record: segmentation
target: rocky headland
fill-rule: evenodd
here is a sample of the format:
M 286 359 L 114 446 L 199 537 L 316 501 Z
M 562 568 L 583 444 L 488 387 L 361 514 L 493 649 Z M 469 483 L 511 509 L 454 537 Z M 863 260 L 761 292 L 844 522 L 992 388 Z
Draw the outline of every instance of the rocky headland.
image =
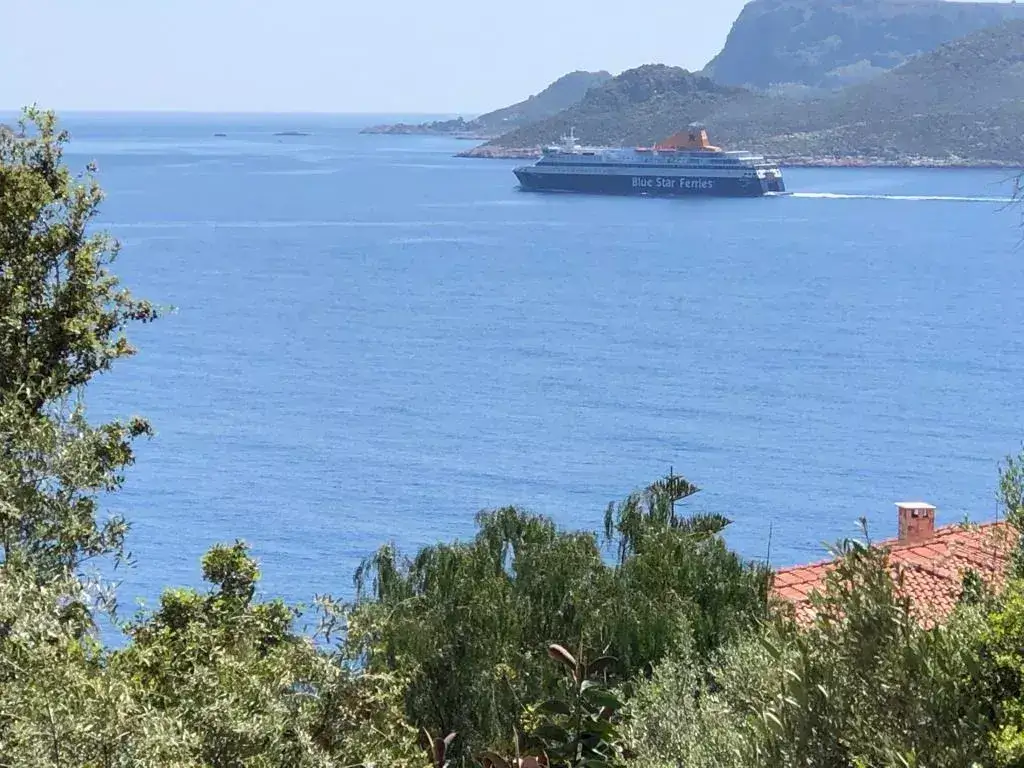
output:
M 361 133 L 396 135 L 429 135 L 462 138 L 488 139 L 500 136 L 519 127 L 550 117 L 580 101 L 590 89 L 602 85 L 611 79 L 611 74 L 603 71 L 597 72 L 576 71 L 563 76 L 538 93 L 522 101 L 469 120 L 459 117 L 454 119 L 413 124 L 404 123 L 376 125 L 364 129 Z

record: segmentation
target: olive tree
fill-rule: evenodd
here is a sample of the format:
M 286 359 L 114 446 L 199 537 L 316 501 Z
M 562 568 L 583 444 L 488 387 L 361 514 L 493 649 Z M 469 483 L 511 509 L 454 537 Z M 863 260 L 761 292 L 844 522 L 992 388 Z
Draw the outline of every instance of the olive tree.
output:
M 152 304 L 132 298 L 109 269 L 118 252 L 117 242 L 92 228 L 103 197 L 91 166 L 75 176 L 63 162 L 62 151 L 68 139 L 51 113 L 29 109 L 15 127 L 0 126 L 0 555 L 5 563 L 25 564 L 46 573 L 73 570 L 89 557 L 122 552 L 126 524 L 120 517 L 101 521 L 97 496 L 121 486 L 124 469 L 133 462 L 132 440 L 149 432 L 149 425 L 140 418 L 95 425 L 87 421 L 82 396 L 84 385 L 119 359 L 134 354 L 124 332 L 131 323 L 152 321 L 157 315 Z

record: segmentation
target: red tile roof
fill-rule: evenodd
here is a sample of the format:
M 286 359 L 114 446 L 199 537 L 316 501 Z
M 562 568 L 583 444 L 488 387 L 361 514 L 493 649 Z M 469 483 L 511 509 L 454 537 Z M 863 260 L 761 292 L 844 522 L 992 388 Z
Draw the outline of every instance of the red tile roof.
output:
M 1017 535 L 1005 521 L 978 525 L 953 525 L 937 528 L 931 538 L 924 542 L 901 544 L 896 539 L 880 542 L 877 546 L 888 549 L 893 575 L 902 575 L 901 593 L 909 597 L 915 611 L 922 623 L 930 624 L 948 617 L 960 597 L 963 573 L 972 569 L 989 586 L 998 589 L 1004 584 L 1009 559 L 1017 541 Z M 814 615 L 808 596 L 814 591 L 822 589 L 825 576 L 833 566 L 832 560 L 781 569 L 775 572 L 772 591 L 774 595 L 795 604 L 797 619 L 807 623 Z

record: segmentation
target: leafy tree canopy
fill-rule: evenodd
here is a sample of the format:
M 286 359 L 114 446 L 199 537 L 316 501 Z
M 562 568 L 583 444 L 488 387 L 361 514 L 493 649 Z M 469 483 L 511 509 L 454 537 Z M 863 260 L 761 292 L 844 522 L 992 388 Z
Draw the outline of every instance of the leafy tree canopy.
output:
M 28 109 L 16 130 L 0 125 L 0 558 L 44 570 L 75 569 L 87 557 L 122 552 L 126 525 L 122 519 L 98 520 L 97 495 L 120 488 L 123 469 L 133 462 L 131 440 L 149 432 L 149 425 L 140 418 L 94 426 L 87 421 L 81 397 L 83 386 L 115 361 L 134 353 L 124 334 L 131 321 L 147 322 L 157 317 L 154 308 L 123 289 L 109 269 L 118 251 L 114 240 L 90 230 L 103 196 L 91 170 L 75 178 L 62 161 L 62 150 L 68 139 L 51 113 Z

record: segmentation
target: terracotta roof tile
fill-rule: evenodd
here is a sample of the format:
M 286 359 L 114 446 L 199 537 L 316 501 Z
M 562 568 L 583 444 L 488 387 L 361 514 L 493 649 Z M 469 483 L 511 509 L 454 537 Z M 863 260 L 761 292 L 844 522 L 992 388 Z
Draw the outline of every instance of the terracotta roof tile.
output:
M 778 589 L 800 581 L 800 579 L 795 573 L 779 572 L 774 579 L 774 587 Z
M 952 612 L 959 598 L 963 574 L 972 569 L 990 586 L 997 589 L 1005 583 L 1007 565 L 1016 542 L 1016 533 L 1004 522 L 970 526 L 954 525 L 938 528 L 927 542 L 901 544 L 894 539 L 876 544 L 888 550 L 894 575 L 901 578 L 901 592 L 911 599 L 915 613 L 923 624 L 930 625 L 942 620 Z M 808 622 L 814 615 L 808 597 L 811 593 L 822 588 L 824 578 L 833 563 L 825 562 L 779 569 L 774 575 L 773 592 L 776 596 L 793 603 L 799 620 Z
M 815 589 L 817 585 L 813 582 L 805 582 L 793 585 L 788 588 L 792 594 L 793 593 L 804 596 L 809 596 Z

